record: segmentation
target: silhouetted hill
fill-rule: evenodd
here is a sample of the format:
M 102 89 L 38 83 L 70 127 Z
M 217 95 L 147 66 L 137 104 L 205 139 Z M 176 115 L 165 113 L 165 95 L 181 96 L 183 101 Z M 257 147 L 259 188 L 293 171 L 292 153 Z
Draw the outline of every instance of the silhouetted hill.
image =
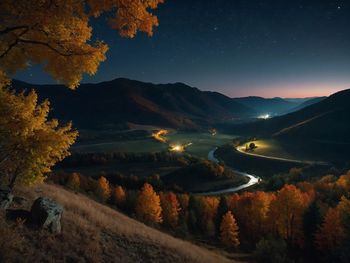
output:
M 311 98 L 302 103 L 296 107 L 291 109 L 288 113 L 298 111 L 306 107 L 310 106 L 323 100 L 327 98 L 328 97 L 314 97 L 316 98 Z
M 267 113 L 279 115 L 290 111 L 300 105 L 298 104 L 300 103 L 290 101 L 280 98 L 265 98 L 259 97 L 252 96 L 248 97 L 234 98 L 233 100 L 246 106 L 253 109 L 259 114 L 267 114 Z
M 182 128 L 191 129 L 203 126 L 209 126 L 213 123 L 231 119 L 252 116 L 255 111 L 235 101 L 228 97 L 216 92 L 205 92 L 181 83 L 169 84 L 162 84 L 158 85 L 120 78 L 115 80 L 96 84 L 83 84 L 76 90 L 71 90 L 61 85 L 35 85 L 29 84 L 19 81 L 13 81 L 13 86 L 17 89 L 35 89 L 38 93 L 41 99 L 45 98 L 49 98 L 53 109 L 52 116 L 65 121 L 73 120 L 75 126 L 81 128 L 87 128 L 102 129 L 120 126 L 128 122 L 133 123 L 155 125 L 177 128 Z
M 258 135 L 279 137 L 280 138 L 291 138 L 305 140 L 311 139 L 316 141 L 337 143 L 350 142 L 350 90 L 344 90 L 333 95 L 319 102 L 293 113 L 263 121 L 260 121 L 242 126 L 236 128 L 236 131 Z

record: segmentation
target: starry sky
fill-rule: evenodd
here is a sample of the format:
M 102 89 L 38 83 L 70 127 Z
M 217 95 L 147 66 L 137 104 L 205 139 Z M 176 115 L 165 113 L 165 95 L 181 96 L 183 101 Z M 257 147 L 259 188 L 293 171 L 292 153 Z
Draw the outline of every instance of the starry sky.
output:
M 105 17 L 92 21 L 95 38 L 102 39 L 110 45 L 106 61 L 101 65 L 97 74 L 93 77 L 85 76 L 83 82 L 99 82 L 121 77 L 156 83 L 182 82 L 206 90 L 218 91 L 232 97 L 254 95 L 266 97 L 303 97 L 329 95 L 340 90 L 350 88 L 350 0 L 197 0 L 167 0 L 154 13 L 158 16 L 160 24 L 151 38 L 142 33 L 133 39 L 123 39 L 109 27 Z M 33 83 L 56 83 L 42 71 L 40 66 L 35 66 L 28 70 L 17 74 L 16 78 Z

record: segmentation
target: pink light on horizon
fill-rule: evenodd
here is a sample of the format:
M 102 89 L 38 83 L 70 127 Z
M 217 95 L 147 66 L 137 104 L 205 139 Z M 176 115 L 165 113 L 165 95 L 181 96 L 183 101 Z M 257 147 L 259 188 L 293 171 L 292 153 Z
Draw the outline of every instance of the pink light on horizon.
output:
M 298 84 L 295 83 L 291 84 L 286 84 L 266 86 L 257 86 L 249 88 L 236 89 L 230 92 L 224 92 L 231 97 L 259 96 L 267 98 L 279 97 L 286 98 L 301 98 L 310 97 L 329 96 L 337 92 L 350 88 L 350 83 L 327 84 L 325 83 L 312 83 Z

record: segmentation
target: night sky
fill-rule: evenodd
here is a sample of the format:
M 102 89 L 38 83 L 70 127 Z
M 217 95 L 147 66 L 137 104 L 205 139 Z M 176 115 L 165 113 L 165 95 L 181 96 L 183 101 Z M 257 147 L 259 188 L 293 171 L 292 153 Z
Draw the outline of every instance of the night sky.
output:
M 154 13 L 158 16 L 160 24 L 152 39 L 141 33 L 134 39 L 121 39 L 115 31 L 109 29 L 105 16 L 92 22 L 95 37 L 105 40 L 110 46 L 106 61 L 101 65 L 97 74 L 92 77 L 85 77 L 83 82 L 98 82 L 123 77 L 149 82 L 160 83 L 182 82 L 201 89 L 218 91 L 230 96 L 257 95 L 267 97 L 299 97 L 327 95 L 339 90 L 350 88 L 350 1 L 334 0 L 323 1 L 319 0 L 277 0 L 273 1 L 239 0 L 167 0 Z M 21 73 L 15 77 L 33 83 L 55 83 L 48 75 L 42 72 L 38 65 L 31 69 Z

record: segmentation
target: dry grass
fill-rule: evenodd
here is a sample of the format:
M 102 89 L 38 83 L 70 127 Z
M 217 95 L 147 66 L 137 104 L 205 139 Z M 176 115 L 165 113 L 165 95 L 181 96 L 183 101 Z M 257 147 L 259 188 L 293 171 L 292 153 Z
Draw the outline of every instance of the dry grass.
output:
M 29 199 L 28 206 L 32 203 L 32 200 L 39 196 L 47 196 L 55 200 L 63 206 L 65 210 L 62 221 L 62 234 L 54 236 L 44 231 L 31 230 L 26 227 L 18 227 L 8 231 L 15 232 L 15 236 L 10 233 L 0 233 L 0 239 L 5 240 L 4 236 L 13 236 L 21 245 L 12 244 L 7 250 L 12 256 L 0 262 L 160 262 L 164 263 L 169 262 L 234 262 L 225 257 L 169 235 L 149 227 L 110 208 L 102 205 L 82 195 L 73 193 L 55 185 L 42 184 L 37 190 L 19 189 L 17 194 Z M 0 253 L 4 254 L 3 248 Z M 12 248 L 17 246 L 17 250 Z

